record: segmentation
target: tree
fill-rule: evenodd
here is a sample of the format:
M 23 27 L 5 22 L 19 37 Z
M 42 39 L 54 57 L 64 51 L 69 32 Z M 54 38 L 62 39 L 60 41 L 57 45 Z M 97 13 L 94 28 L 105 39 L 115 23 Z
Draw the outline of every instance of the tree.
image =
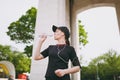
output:
M 26 14 L 21 16 L 16 22 L 12 22 L 8 28 L 9 30 L 7 33 L 8 36 L 10 36 L 10 39 L 19 43 L 21 42 L 24 43 L 31 43 L 32 40 L 33 42 L 34 37 L 34 33 L 35 29 L 34 31 L 35 27 L 36 15 L 37 11 L 36 8 L 33 7 L 27 11 Z
M 85 25 L 82 25 L 80 20 L 78 20 L 79 33 L 79 41 L 81 46 L 85 46 L 88 42 L 87 38 L 88 38 L 87 34 L 89 34 L 85 31 L 84 26 Z
M 109 52 L 103 55 L 103 59 L 105 64 L 106 64 L 107 68 L 106 74 L 108 74 L 108 77 L 111 78 L 111 80 L 116 80 L 116 78 L 118 75 L 120 75 L 120 55 L 118 55 L 118 53 L 116 51 L 113 50 L 110 50 Z M 109 80 L 110 80 L 110 79 Z
M 10 46 L 4 46 L 0 45 L 0 61 L 3 60 L 7 60 L 12 61 L 13 59 L 13 55 L 11 49 L 10 51 Z
M 32 44 L 34 37 L 35 27 L 36 17 L 37 9 L 33 7 L 27 11 L 25 15 L 23 15 L 16 21 L 11 23 L 9 27 L 8 28 L 9 32 L 8 30 L 7 35 L 9 36 L 11 37 L 9 38 L 17 43 L 20 43 L 29 44 L 29 46 L 28 44 L 24 50 L 24 53 L 27 54 L 28 57 L 31 57 L 32 55 L 32 48 L 33 44 L 32 46 L 33 42 Z
M 31 57 L 32 55 L 32 53 L 33 45 L 27 46 L 29 45 L 27 45 L 24 50 L 24 53 L 27 54 L 28 57 Z
M 82 69 L 83 67 L 82 72 L 82 80 L 93 80 L 97 79 L 97 75 L 99 75 L 100 79 L 101 80 L 117 80 L 117 78 L 120 74 L 120 55 L 117 54 L 119 53 L 115 52 L 117 51 L 111 50 L 107 52 L 100 56 L 99 56 L 91 61 L 87 67 L 85 67 L 85 70 L 83 66 Z M 95 76 L 96 77 L 87 76 L 91 74 Z M 88 78 L 85 77 L 86 75 L 87 77 Z
M 14 56 L 12 62 L 14 64 L 16 71 L 16 75 L 27 72 L 30 72 L 31 59 L 24 54 L 20 52 L 16 51 L 13 52 Z
M 17 74 L 25 72 L 30 72 L 30 62 L 31 62 L 30 58 L 26 56 L 27 55 L 17 51 L 12 51 L 10 46 L 6 46 L 0 45 L 0 61 L 4 60 L 9 61 L 14 64 L 15 68 L 15 70 L 17 73 Z

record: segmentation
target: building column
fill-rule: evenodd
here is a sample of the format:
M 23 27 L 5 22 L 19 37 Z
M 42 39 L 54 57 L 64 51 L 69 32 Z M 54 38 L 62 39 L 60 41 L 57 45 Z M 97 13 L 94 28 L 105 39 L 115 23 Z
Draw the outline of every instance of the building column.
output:
M 120 33 L 120 0 L 116 0 L 115 5 L 117 17 L 118 21 L 119 31 Z
M 36 61 L 33 59 L 35 50 L 36 48 L 36 44 L 37 46 L 39 38 L 38 36 L 43 33 L 49 34 L 53 34 L 52 29 L 52 25 L 61 26 L 59 25 L 68 26 L 69 24 L 69 22 L 67 20 L 69 19 L 67 14 L 69 14 L 69 12 L 68 12 L 69 10 L 65 10 L 69 7 L 66 7 L 66 0 L 39 0 L 39 4 L 38 8 L 37 17 L 35 31 L 35 35 L 33 49 L 32 61 L 31 66 L 30 76 L 30 80 L 45 80 L 44 76 L 45 76 L 46 71 L 47 67 L 47 58 L 39 61 Z M 55 42 L 53 38 L 54 37 L 48 37 L 46 41 L 44 43 L 42 47 L 42 50 L 46 48 L 50 45 L 56 44 L 55 43 Z
M 70 8 L 71 11 L 70 12 L 71 16 L 70 14 L 71 20 L 70 19 L 71 23 L 70 21 L 71 27 L 71 41 L 72 47 L 73 45 L 75 49 L 77 54 L 78 58 L 80 58 L 80 54 L 79 43 L 79 35 L 78 26 L 77 13 L 78 15 L 76 8 L 74 1 L 75 0 L 71 0 L 70 6 L 71 10 Z M 72 75 L 72 79 L 70 80 L 81 80 L 80 77 L 80 71 Z

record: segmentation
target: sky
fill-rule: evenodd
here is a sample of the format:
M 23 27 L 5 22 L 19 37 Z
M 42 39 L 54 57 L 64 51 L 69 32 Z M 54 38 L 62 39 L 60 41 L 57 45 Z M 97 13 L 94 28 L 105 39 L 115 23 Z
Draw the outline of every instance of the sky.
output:
M 120 38 L 118 28 L 118 24 L 117 22 L 115 9 L 112 7 L 97 7 L 99 8 L 95 8 L 87 10 L 82 12 L 78 15 L 78 19 L 80 19 L 81 20 L 83 25 L 84 25 L 85 29 L 88 33 L 88 39 L 89 43 L 84 47 L 80 50 L 80 55 L 82 55 L 83 59 L 83 61 L 82 65 L 87 65 L 91 60 L 92 59 L 98 56 L 103 54 L 104 53 L 109 51 L 107 50 L 113 49 L 120 53 Z M 21 17 L 21 15 L 25 14 L 25 12 L 33 6 L 37 8 L 38 6 L 38 0 L 0 0 L 0 12 L 1 10 L 0 17 L 0 44 L 5 45 L 9 45 L 15 48 L 19 51 L 23 51 L 25 45 L 21 44 L 16 44 L 15 42 L 11 41 L 10 40 L 9 36 L 7 36 L 6 31 L 8 31 L 7 27 L 9 26 L 11 22 L 13 22 L 17 20 Z
M 82 21 L 83 26 L 84 25 L 86 32 L 88 32 L 88 39 L 89 43 L 84 47 L 80 50 L 80 56 L 81 54 L 83 58 L 83 62 L 82 65 L 86 65 L 87 64 L 93 59 L 107 52 L 112 49 L 113 50 L 117 51 L 120 55 L 120 35 L 118 27 L 117 17 L 116 16 L 116 12 L 114 7 L 98 7 L 96 8 L 89 9 L 85 11 L 84 11 L 79 14 L 78 14 L 77 18 Z
M 15 50 L 15 48 L 19 51 L 23 51 L 23 50 L 25 46 L 24 44 L 16 44 L 15 42 L 11 41 L 10 42 L 10 38 L 11 37 L 7 36 L 6 32 L 9 30 L 7 29 L 10 24 L 11 23 L 18 20 L 22 15 L 26 13 L 26 11 L 32 7 L 34 7 L 38 8 L 38 0 L 0 0 L 0 44 L 5 45 L 11 45 Z

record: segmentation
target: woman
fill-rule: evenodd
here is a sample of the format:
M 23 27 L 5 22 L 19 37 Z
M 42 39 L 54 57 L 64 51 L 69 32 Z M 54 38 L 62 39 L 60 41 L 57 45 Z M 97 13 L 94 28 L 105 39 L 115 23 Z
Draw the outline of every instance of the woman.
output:
M 40 60 L 44 58 L 49 57 L 49 61 L 47 71 L 45 76 L 46 80 L 70 80 L 70 75 L 68 75 L 79 71 L 80 69 L 80 64 L 75 51 L 73 47 L 71 45 L 70 47 L 69 40 L 70 34 L 68 28 L 63 26 L 57 27 L 53 25 L 52 28 L 52 29 L 54 33 L 54 39 L 58 41 L 59 42 L 55 45 L 51 45 L 43 51 L 41 52 L 40 53 L 41 47 L 43 43 L 46 39 L 47 37 L 46 35 L 42 35 L 40 41 L 39 39 L 39 43 L 36 49 L 35 55 L 34 58 L 36 60 Z M 68 63 L 70 59 L 74 67 L 70 68 L 68 68 Z

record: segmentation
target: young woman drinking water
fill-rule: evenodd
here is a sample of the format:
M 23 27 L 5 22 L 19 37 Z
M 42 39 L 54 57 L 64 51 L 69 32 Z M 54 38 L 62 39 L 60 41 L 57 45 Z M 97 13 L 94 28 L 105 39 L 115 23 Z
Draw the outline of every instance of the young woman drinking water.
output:
M 54 33 L 54 39 L 57 40 L 58 43 L 55 45 L 51 45 L 47 48 L 41 52 L 40 51 L 43 43 L 47 38 L 47 36 L 46 35 L 42 35 L 39 41 L 39 45 L 38 43 L 35 53 L 34 59 L 36 60 L 40 60 L 45 58 L 48 57 L 48 65 L 45 77 L 46 79 L 47 80 L 70 80 L 70 74 L 78 72 L 80 69 L 80 64 L 74 48 L 71 46 L 70 45 L 69 41 L 70 33 L 67 27 L 63 26 L 58 27 L 53 25 L 52 28 L 52 29 Z M 72 62 L 73 66 L 72 68 L 68 68 L 69 59 Z

